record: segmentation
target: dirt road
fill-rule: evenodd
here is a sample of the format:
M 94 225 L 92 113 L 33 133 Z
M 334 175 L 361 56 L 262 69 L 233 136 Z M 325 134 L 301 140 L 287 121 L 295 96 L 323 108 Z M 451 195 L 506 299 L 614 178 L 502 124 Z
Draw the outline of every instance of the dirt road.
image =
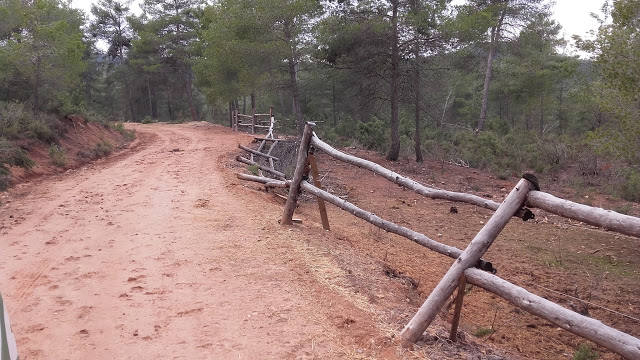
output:
M 358 350 L 359 339 L 342 337 L 341 324 L 334 312 L 347 313 L 362 331 L 375 332 L 358 309 L 338 300 L 331 303 L 331 292 L 320 291 L 291 254 L 290 240 L 300 236 L 298 230 L 277 226 L 278 204 L 256 202 L 239 184 L 229 185 L 230 171 L 224 171 L 226 160 L 221 160 L 240 143 L 250 139 L 219 127 L 198 123 L 181 125 L 137 125 L 137 147 L 82 169 L 20 186 L 12 190 L 1 208 L 0 233 L 0 287 L 9 308 L 22 359 L 179 359 L 334 358 Z M 263 237 L 262 229 L 271 234 Z

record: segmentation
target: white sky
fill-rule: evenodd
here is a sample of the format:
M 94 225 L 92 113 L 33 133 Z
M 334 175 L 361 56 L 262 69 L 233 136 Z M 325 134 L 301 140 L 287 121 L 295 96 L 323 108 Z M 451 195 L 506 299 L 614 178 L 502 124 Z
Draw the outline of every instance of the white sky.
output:
M 556 4 L 552 7 L 553 17 L 563 28 L 562 32 L 566 40 L 570 40 L 573 34 L 588 37 L 588 31 L 597 29 L 598 23 L 589 15 L 592 13 L 600 14 L 600 10 L 605 0 L 555 0 Z M 73 7 L 82 9 L 89 15 L 92 0 L 71 0 Z M 139 14 L 141 11 L 139 6 L 140 0 L 133 0 L 130 6 L 133 11 Z M 452 3 L 457 4 L 464 3 L 464 0 L 453 0 Z

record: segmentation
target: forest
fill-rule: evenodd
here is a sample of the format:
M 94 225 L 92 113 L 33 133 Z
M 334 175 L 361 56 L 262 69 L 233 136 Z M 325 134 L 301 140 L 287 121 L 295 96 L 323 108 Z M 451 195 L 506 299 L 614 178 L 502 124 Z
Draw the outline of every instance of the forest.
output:
M 137 15 L 124 0 L 97 0 L 88 15 L 61 0 L 0 0 L 0 172 L 7 174 L 9 166 L 32 166 L 27 154 L 19 147 L 20 139 L 31 138 L 54 144 L 59 136 L 58 119 L 73 113 L 95 122 L 166 122 L 207 121 L 228 125 L 231 110 L 263 112 L 274 106 L 280 133 L 297 134 L 306 120 L 316 122 L 319 135 L 337 146 L 357 146 L 385 153 L 388 160 L 422 161 L 427 158 L 466 167 L 486 169 L 502 179 L 526 170 L 561 178 L 576 187 L 598 186 L 602 191 L 632 201 L 640 201 L 640 0 L 604 1 L 597 27 L 589 38 L 573 38 L 583 56 L 573 55 L 559 25 L 552 18 L 550 2 L 539 0 L 344 0 L 340 1 L 296 0 L 144 0 Z

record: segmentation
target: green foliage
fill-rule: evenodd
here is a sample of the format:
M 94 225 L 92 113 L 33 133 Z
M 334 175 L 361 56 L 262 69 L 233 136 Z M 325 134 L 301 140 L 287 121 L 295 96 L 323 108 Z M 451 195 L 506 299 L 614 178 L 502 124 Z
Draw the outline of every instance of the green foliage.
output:
M 258 174 L 259 176 L 259 170 L 258 166 L 254 165 L 248 165 L 247 170 L 252 174 L 257 176 Z
M 479 327 L 479 328 L 474 331 L 473 335 L 477 337 L 484 337 L 492 334 L 496 331 L 494 329 L 490 328 Z
M 34 161 L 29 158 L 27 152 L 17 146 L 4 138 L 0 137 L 0 191 L 4 190 L 9 186 L 10 176 L 9 166 L 18 166 L 26 169 L 30 169 L 35 165 Z
M 49 148 L 49 156 L 53 164 L 58 167 L 64 167 L 66 164 L 66 157 L 65 152 L 63 148 L 56 144 L 51 144 Z
M 119 122 L 114 124 L 112 123 L 111 125 L 112 129 L 113 129 L 119 133 L 124 137 L 126 141 L 132 141 L 135 139 L 136 135 L 135 136 L 135 131 L 126 129 L 123 123 Z
M 580 344 L 573 357 L 573 360 L 595 360 L 599 358 L 599 354 L 591 348 L 591 346 L 587 344 Z
M 93 147 L 91 155 L 95 159 L 107 156 L 112 153 L 113 149 L 113 145 L 107 141 L 103 140 L 94 145 L 94 149 Z
M 632 168 L 628 168 L 623 171 L 622 182 L 619 187 L 619 196 L 628 201 L 640 202 L 640 171 L 636 169 Z
M 154 122 L 154 120 L 149 116 L 145 116 L 142 121 L 143 124 L 149 124 Z
M 358 142 L 366 148 L 380 151 L 384 151 L 386 148 L 386 125 L 382 120 L 375 118 L 370 121 L 365 123 L 360 122 L 357 125 L 355 137 Z
M 0 3 L 0 23 L 8 22 L 13 23 L 13 27 L 6 29 L 0 44 L 0 89 L 0 100 L 25 102 L 29 104 L 36 118 L 39 111 L 54 111 L 66 114 L 79 109 L 82 101 L 81 90 L 81 75 L 86 66 L 83 57 L 85 46 L 81 29 L 83 18 L 80 12 L 69 7 L 68 3 L 57 0 L 38 0 L 31 2 L 7 1 Z
M 38 118 L 30 111 L 26 110 L 23 103 L 9 102 L 0 102 L 0 137 L 4 137 L 9 139 L 30 138 L 38 139 L 44 142 L 49 143 L 56 141 L 59 136 L 61 125 L 54 114 L 38 114 Z

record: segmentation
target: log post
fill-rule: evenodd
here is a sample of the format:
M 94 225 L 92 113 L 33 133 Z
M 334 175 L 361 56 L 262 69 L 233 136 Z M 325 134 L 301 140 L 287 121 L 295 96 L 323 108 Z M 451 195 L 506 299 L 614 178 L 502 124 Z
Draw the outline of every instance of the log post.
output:
M 308 151 L 309 150 L 310 142 L 315 124 L 311 122 L 307 122 L 304 128 L 299 147 L 295 171 L 290 186 L 287 200 L 281 222 L 282 225 L 291 225 L 293 214 L 295 210 L 300 189 L 300 185 L 306 172 Z
M 308 160 L 310 165 L 311 172 L 315 186 L 322 189 L 319 177 L 318 169 L 315 157 L 312 150 L 308 156 Z M 323 199 L 319 197 L 316 197 L 317 199 L 318 206 L 321 217 L 323 228 L 325 230 L 330 230 L 329 222 L 328 218 L 325 204 Z
M 238 131 L 238 110 L 236 109 L 235 108 L 233 112 L 233 116 L 234 130 L 237 131 Z
M 486 251 L 511 218 L 523 205 L 528 192 L 538 186 L 523 177 L 516 185 L 486 224 L 478 233 L 467 247 L 454 263 L 425 301 L 418 311 L 402 331 L 400 335 L 404 341 L 413 343 L 418 340 L 431 323 L 455 289 L 460 277 L 466 269 L 475 266 Z
M 463 299 L 465 294 L 466 279 L 464 275 L 462 275 L 459 280 L 455 306 L 454 315 L 451 326 L 450 336 L 450 340 L 454 342 L 457 340 L 457 331 L 459 324 L 462 307 L 463 303 Z
M 255 134 L 256 121 L 256 117 L 255 112 L 252 116 L 251 131 L 252 134 Z

